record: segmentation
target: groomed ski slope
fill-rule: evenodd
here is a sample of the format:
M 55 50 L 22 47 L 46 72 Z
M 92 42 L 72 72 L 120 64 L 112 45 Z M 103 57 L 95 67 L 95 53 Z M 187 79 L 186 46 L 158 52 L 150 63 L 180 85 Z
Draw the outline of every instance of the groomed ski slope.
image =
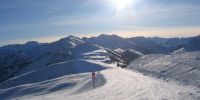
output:
M 49 80 L 46 80 L 41 82 L 22 85 L 6 89 L 0 90 L 0 97 L 11 100 L 68 100 L 194 100 L 198 100 L 197 96 L 195 93 L 196 90 L 190 87 L 181 86 L 177 84 L 172 82 L 168 83 L 158 79 L 142 75 L 141 73 L 131 71 L 119 68 L 113 67 L 113 65 L 109 65 L 99 62 L 92 62 L 104 66 L 109 68 L 98 72 L 96 72 L 97 76 L 96 85 L 96 89 L 93 89 L 92 87 L 91 72 L 68 75 Z M 92 61 L 87 61 L 90 62 Z M 59 65 L 58 68 L 59 70 Z

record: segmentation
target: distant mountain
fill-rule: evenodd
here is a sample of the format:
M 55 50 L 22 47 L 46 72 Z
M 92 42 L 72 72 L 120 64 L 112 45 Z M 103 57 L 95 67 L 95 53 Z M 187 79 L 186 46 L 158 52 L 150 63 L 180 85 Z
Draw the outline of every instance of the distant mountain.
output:
M 193 37 L 184 47 L 185 50 L 188 51 L 200 51 L 200 34 L 199 36 Z
M 140 45 L 138 45 L 135 43 L 127 39 L 120 37 L 116 35 L 107 35 L 103 34 L 97 37 L 87 38 L 83 38 L 84 41 L 94 44 L 97 44 L 103 47 L 105 47 L 111 49 L 117 49 L 119 48 L 125 50 L 129 49 L 133 49 L 134 50 L 145 54 L 150 53 L 148 50 Z
M 144 37 L 132 37 L 134 38 L 129 38 L 127 39 L 137 44 L 138 45 L 140 45 L 144 47 L 150 51 L 154 53 L 158 53 L 167 54 L 182 47 L 188 43 L 191 39 L 192 38 L 166 38 L 152 37 L 148 38 Z

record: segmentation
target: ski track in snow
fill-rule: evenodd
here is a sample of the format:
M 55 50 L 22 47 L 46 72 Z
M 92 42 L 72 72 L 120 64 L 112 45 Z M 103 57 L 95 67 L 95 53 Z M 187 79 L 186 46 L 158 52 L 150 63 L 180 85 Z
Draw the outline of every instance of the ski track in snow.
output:
M 73 80 L 80 80 L 82 81 L 78 81 L 76 85 L 71 85 L 73 86 L 58 91 L 41 94 L 34 94 L 26 95 L 22 97 L 14 98 L 14 100 L 67 100 L 120 100 L 191 100 L 198 99 L 193 96 L 188 94 L 195 92 L 194 88 L 180 86 L 175 83 L 168 83 L 158 79 L 146 76 L 145 76 L 140 73 L 135 72 L 119 68 L 116 68 L 112 67 L 112 68 L 105 70 L 100 71 L 102 72 L 96 72 L 97 74 L 97 78 L 96 82 L 97 88 L 92 90 L 92 86 L 91 73 L 76 74 L 71 76 L 69 75 L 59 78 L 57 78 L 54 82 L 48 81 L 43 84 L 64 84 L 69 83 Z M 34 88 L 41 87 L 41 86 L 36 83 L 34 87 Z M 48 92 L 48 87 L 47 90 Z

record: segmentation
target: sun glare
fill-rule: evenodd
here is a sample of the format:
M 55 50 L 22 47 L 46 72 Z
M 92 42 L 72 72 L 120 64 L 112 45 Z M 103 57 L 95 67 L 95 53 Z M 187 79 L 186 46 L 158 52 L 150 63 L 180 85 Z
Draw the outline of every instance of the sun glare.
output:
M 119 12 L 131 7 L 133 3 L 133 0 L 110 0 L 111 3 L 114 8 L 117 12 Z

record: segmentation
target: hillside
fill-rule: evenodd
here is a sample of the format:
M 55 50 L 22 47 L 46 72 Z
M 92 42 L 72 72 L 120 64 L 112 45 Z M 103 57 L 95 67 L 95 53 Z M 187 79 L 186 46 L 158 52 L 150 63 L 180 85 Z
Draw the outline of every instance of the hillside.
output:
M 11 77 L 38 69 L 42 67 L 47 66 L 52 64 L 70 60 L 79 59 L 81 59 L 84 53 L 90 52 L 98 50 L 102 51 L 102 53 L 104 53 L 104 56 L 106 56 L 103 50 L 103 48 L 85 42 L 79 38 L 73 36 L 69 36 L 69 37 L 64 38 L 54 42 L 46 44 L 42 44 L 35 42 L 29 42 L 25 44 L 19 45 L 13 45 L 5 46 L 0 48 L 0 70 L 0 81 L 2 81 L 6 80 Z
M 122 38 L 117 36 L 109 36 L 107 37 L 111 39 L 114 37 L 120 39 L 121 44 L 115 46 L 119 48 L 124 45 L 122 44 L 128 44 L 124 48 L 126 51 L 121 54 L 114 51 L 114 50 L 107 48 L 107 46 L 103 45 L 103 47 L 99 45 L 89 42 L 74 36 L 68 36 L 68 37 L 60 39 L 60 40 L 50 43 L 26 42 L 28 43 L 24 44 L 21 44 L 4 46 L 0 48 L 0 78 L 0 82 L 8 79 L 11 77 L 29 72 L 36 69 L 56 63 L 72 60 L 85 58 L 90 59 L 92 59 L 101 60 L 105 62 L 111 63 L 112 62 L 123 62 L 124 58 L 126 58 L 127 62 L 129 62 L 138 57 L 142 55 L 140 52 L 129 49 L 128 51 L 128 47 L 137 47 L 132 43 Z M 99 36 L 102 37 L 106 37 L 108 36 Z M 129 57 L 134 57 L 132 58 Z
M 155 76 L 159 78 L 163 78 L 165 80 L 173 80 L 178 81 L 183 84 L 188 85 L 192 85 L 197 87 L 200 88 L 200 53 L 199 51 L 197 52 L 189 52 L 177 54 L 170 55 L 156 54 L 147 55 L 137 59 L 130 64 L 127 68 L 130 69 L 136 70 L 142 73 L 151 75 Z
M 199 100 L 200 96 L 200 69 L 199 36 L 190 38 L 180 39 L 175 38 L 171 39 L 167 39 L 159 38 L 155 39 L 157 45 L 151 44 L 150 40 L 142 39 L 132 41 L 115 35 L 99 35 L 101 36 L 90 38 L 84 38 L 82 39 L 74 36 L 70 36 L 51 43 L 28 42 L 25 44 L 21 44 L 4 46 L 0 48 L 0 82 L 0 99 L 5 100 L 24 100 L 45 100 L 43 99 L 53 100 L 57 99 L 62 100 L 77 100 L 81 98 L 83 100 L 89 100 L 93 99 L 98 100 L 152 100 Z M 91 77 L 91 72 L 96 72 L 96 81 L 95 79 L 96 88 L 93 89 Z M 145 48 L 153 48 L 160 52 L 151 52 Z M 158 44 L 162 47 L 161 52 L 157 46 Z M 127 67 L 126 69 L 118 68 L 119 67 Z M 166 49 L 166 47 L 175 49 Z
M 179 85 L 175 83 L 167 83 L 161 80 L 145 76 L 139 73 L 134 72 L 119 68 L 109 64 L 105 64 L 100 62 L 95 62 L 85 63 L 85 61 L 74 61 L 70 62 L 65 62 L 56 64 L 34 72 L 23 76 L 24 78 L 15 79 L 8 81 L 5 85 L 11 84 L 12 82 L 16 83 L 34 80 L 39 80 L 41 81 L 27 84 L 23 84 L 13 87 L 5 89 L 0 89 L 0 95 L 1 99 L 5 99 L 36 100 L 45 100 L 43 99 L 54 100 L 56 99 L 61 100 L 79 100 L 81 97 L 81 100 L 120 100 L 124 99 L 129 100 L 139 100 L 144 99 L 161 100 L 165 99 L 172 100 L 198 100 L 199 96 L 196 89 L 189 87 L 184 87 Z M 94 71 L 89 68 L 95 69 L 96 73 L 96 87 L 97 88 L 93 89 L 91 77 L 91 72 L 87 73 L 79 73 L 67 75 L 69 74 L 66 71 L 68 67 L 79 70 L 81 66 L 84 67 L 84 71 L 79 71 L 77 72 Z M 58 77 L 50 78 L 54 76 L 61 74 L 65 76 Z M 68 63 L 69 64 L 73 62 L 76 64 L 67 67 Z M 98 71 L 99 68 L 107 68 L 104 70 Z M 47 80 L 43 80 L 44 77 L 51 77 Z M 92 65 L 95 64 L 96 68 Z M 43 76 L 37 76 L 41 74 Z

